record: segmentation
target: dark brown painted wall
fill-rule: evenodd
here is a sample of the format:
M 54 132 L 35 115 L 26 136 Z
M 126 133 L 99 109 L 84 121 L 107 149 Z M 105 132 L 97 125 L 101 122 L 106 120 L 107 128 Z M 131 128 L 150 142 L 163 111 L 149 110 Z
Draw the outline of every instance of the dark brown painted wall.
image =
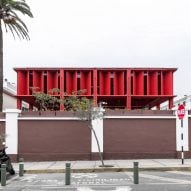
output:
M 104 119 L 104 156 L 106 159 L 141 158 L 172 158 L 176 157 L 176 121 L 173 119 L 142 119 Z
M 48 112 L 40 114 L 41 116 L 37 113 L 36 117 L 47 117 L 47 120 L 19 120 L 19 157 L 24 157 L 26 161 L 55 160 L 90 160 L 94 156 L 91 153 L 91 133 L 87 126 L 87 123 L 83 121 L 67 120 L 48 120 L 48 117 L 54 117 L 54 115 L 50 116 Z M 178 155 L 176 151 L 176 119 L 154 119 L 144 118 L 110 119 L 106 119 L 104 119 L 104 159 L 117 159 L 140 158 L 176 158 Z M 129 112 L 122 112 L 124 116 L 130 115 L 137 116 L 157 115 L 160 116 L 173 116 L 172 112 L 158 112 L 145 111 L 147 113 L 134 111 L 133 113 Z M 22 114 L 22 117 L 32 117 L 32 113 Z M 56 115 L 62 117 L 66 115 L 62 112 L 56 114 Z M 191 128 L 191 117 L 189 120 L 189 129 Z M 68 117 L 72 117 L 72 113 L 67 113 Z M 189 145 L 191 149 L 191 139 L 189 139 Z M 189 137 L 191 137 L 191 129 L 189 131 Z M 117 116 L 116 111 L 112 114 Z
M 5 135 L 5 122 L 4 121 L 0 121 L 0 135 Z M 3 147 L 2 142 L 4 140 L 0 140 L 0 149 Z
M 188 118 L 188 133 L 189 145 L 189 149 L 190 151 L 191 149 L 191 118 Z M 191 153 L 189 150 L 188 154 L 189 159 L 191 157 Z M 190 113 L 188 114 L 191 114 L 191 110 Z
M 19 157 L 23 157 L 24 159 L 29 161 L 56 160 L 73 160 L 82 159 L 86 160 L 90 159 L 91 145 L 91 133 L 88 127 L 86 122 L 82 121 L 58 120 L 19 120 Z

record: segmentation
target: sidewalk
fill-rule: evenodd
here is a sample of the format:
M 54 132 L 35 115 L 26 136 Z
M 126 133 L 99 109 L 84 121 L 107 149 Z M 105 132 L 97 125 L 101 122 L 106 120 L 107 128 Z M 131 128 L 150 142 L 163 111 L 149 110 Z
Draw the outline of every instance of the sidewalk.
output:
M 107 166 L 113 165 L 113 167 L 99 167 L 100 164 L 101 166 L 101 161 L 61 161 L 39 162 L 24 162 L 24 168 L 26 173 L 61 173 L 65 172 L 65 164 L 67 163 L 71 163 L 71 166 L 72 172 L 80 173 L 91 172 L 112 172 L 129 171 L 133 171 L 133 163 L 135 162 L 139 162 L 139 170 L 143 170 L 147 171 L 151 170 L 164 171 L 173 171 L 171 170 L 178 171 L 180 170 L 185 171 L 191 171 L 191 159 L 185 159 L 184 161 L 184 165 L 182 165 L 182 163 L 181 159 L 142 159 L 138 160 L 106 160 L 104 161 L 105 165 L 109 165 Z M 19 163 L 13 163 L 14 168 L 17 172 L 19 169 Z

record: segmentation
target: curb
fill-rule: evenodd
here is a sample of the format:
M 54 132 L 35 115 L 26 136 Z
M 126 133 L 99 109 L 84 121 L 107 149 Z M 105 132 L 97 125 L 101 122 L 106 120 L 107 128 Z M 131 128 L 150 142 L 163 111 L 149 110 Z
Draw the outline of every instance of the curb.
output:
M 102 172 L 124 172 L 128 171 L 129 172 L 133 172 L 134 169 L 132 168 L 97 168 L 91 169 L 85 168 L 83 169 L 71 169 L 71 173 L 85 173 Z M 149 167 L 141 167 L 140 166 L 139 171 L 191 171 L 191 167 Z M 34 170 L 30 169 L 32 170 L 25 170 L 24 172 L 28 174 L 35 174 L 52 173 L 65 173 L 65 169 L 40 169 Z

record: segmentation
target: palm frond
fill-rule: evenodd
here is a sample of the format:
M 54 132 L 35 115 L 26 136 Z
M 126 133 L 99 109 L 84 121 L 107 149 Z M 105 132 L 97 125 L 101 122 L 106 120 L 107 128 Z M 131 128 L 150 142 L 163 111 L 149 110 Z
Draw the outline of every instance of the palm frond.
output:
M 18 17 L 13 16 L 13 17 L 19 25 L 20 25 L 28 32 L 29 32 L 27 27 L 25 23 Z
M 28 33 L 22 26 L 17 23 L 13 24 L 16 26 L 21 35 L 22 35 L 23 39 L 30 40 Z
M 8 32 L 8 28 L 10 30 L 14 37 L 15 39 L 15 33 L 21 40 L 21 38 L 23 39 L 30 40 L 28 32 L 29 32 L 27 27 L 25 23 L 21 20 L 17 13 L 17 12 L 28 16 L 31 17 L 33 17 L 33 15 L 31 11 L 29 6 L 26 4 L 25 0 L 0 0 L 0 8 L 2 11 L 3 12 L 2 17 L 1 19 L 4 21 L 5 27 L 6 32 Z
M 9 2 L 9 8 L 13 10 L 13 9 L 20 12 L 20 13 L 28 15 L 29 17 L 33 17 L 33 15 L 31 11 L 29 6 L 23 1 L 13 1 L 13 0 Z
M 6 24 L 9 28 L 14 37 L 16 36 L 13 34 L 15 32 L 19 38 L 19 39 L 23 39 L 30 40 L 28 33 L 24 28 L 17 23 L 13 24 Z
M 14 30 L 17 34 L 17 30 L 16 32 L 11 25 L 5 24 L 5 29 L 7 25 L 12 34 L 15 40 L 15 37 Z M 16 35 L 19 37 L 19 34 Z
M 7 26 L 4 22 L 5 31 L 8 32 Z
M 16 36 L 13 34 L 15 32 L 19 38 L 20 40 L 21 38 L 21 36 L 16 27 L 17 26 L 15 26 L 11 24 L 7 24 L 7 25 L 9 28 L 14 37 Z

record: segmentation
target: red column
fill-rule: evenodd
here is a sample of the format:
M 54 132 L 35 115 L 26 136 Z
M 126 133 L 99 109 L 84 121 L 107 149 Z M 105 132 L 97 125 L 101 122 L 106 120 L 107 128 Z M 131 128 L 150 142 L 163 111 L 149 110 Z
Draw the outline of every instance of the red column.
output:
M 105 90 L 105 93 L 103 94 L 108 95 L 110 95 L 110 72 L 109 71 L 105 73 L 104 74 L 104 80 L 103 84 L 106 84 L 104 85 L 103 86 Z
M 149 95 L 157 95 L 158 93 L 158 72 L 156 71 L 151 72 L 153 73 L 149 73 L 149 85 L 150 83 L 149 88 L 150 88 Z
M 115 70 L 114 75 L 114 85 L 113 83 L 114 87 L 114 95 L 124 95 L 124 71 L 122 71 L 116 72 Z
M 94 106 L 97 106 L 97 76 L 98 72 L 97 74 L 97 69 L 94 69 L 93 72 L 93 98 Z
M 143 71 L 139 71 L 135 73 L 136 81 L 136 95 L 143 95 L 144 93 L 144 72 Z
M 129 68 L 126 72 L 126 78 L 127 82 L 126 80 L 127 88 L 126 86 L 127 92 L 126 95 L 127 93 L 126 104 L 126 109 L 129 110 L 131 109 L 131 71 Z
M 26 85 L 27 95 L 30 95 L 30 88 L 29 85 L 30 87 L 29 82 L 29 78 L 30 74 L 29 76 L 30 71 L 28 69 L 27 74 Z
M 163 71 L 161 71 L 161 95 L 164 95 L 164 80 Z
M 60 99 L 64 99 L 64 92 L 65 94 L 64 89 L 64 69 L 60 69 Z M 60 104 L 60 110 L 64 110 L 64 104 Z
M 87 74 L 87 80 L 86 85 L 87 91 L 87 95 L 91 95 L 91 72 L 90 70 Z
M 164 95 L 172 95 L 173 93 L 173 72 L 172 71 L 168 71 L 164 73 L 163 76 L 163 81 L 164 91 Z
M 74 71 L 72 77 L 73 86 L 72 87 L 72 91 L 77 92 L 77 71 Z

